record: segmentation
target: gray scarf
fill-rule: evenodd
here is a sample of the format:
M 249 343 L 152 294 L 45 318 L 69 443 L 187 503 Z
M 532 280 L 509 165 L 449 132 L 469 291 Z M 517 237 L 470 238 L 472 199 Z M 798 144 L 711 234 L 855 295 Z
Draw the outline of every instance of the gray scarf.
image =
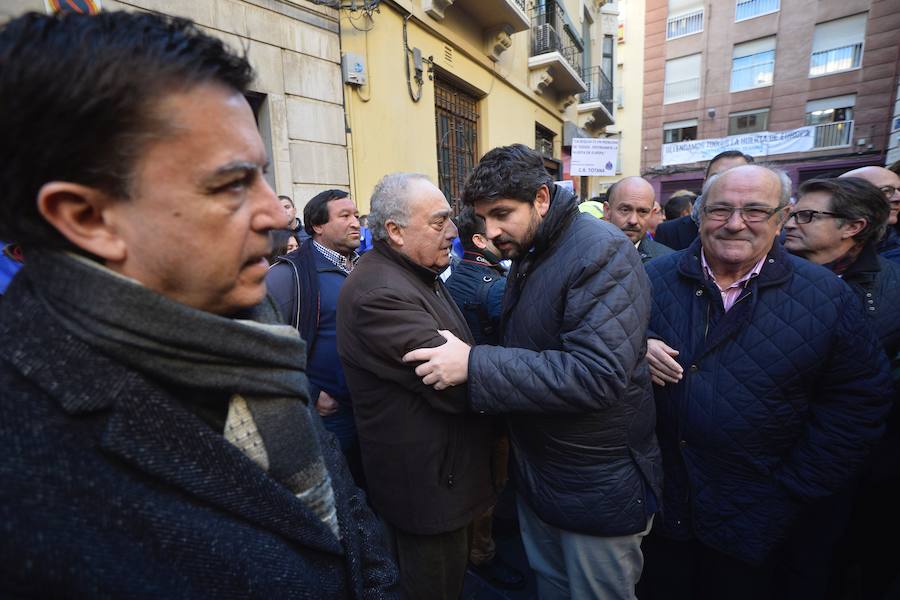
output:
M 38 296 L 69 332 L 91 346 L 152 379 L 182 388 L 224 393 L 229 400 L 224 437 L 303 501 L 339 538 L 333 490 L 308 410 L 305 345 L 295 328 L 280 323 L 276 309 L 269 299 L 247 312 L 245 321 L 203 312 L 167 298 L 86 258 L 58 252 L 35 251 L 28 253 L 29 268 L 34 270 Z

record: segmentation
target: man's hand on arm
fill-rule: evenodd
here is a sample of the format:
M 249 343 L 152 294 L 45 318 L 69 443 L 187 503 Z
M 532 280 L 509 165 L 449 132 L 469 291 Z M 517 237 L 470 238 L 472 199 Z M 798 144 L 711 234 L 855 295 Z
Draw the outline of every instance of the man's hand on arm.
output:
M 421 377 L 424 384 L 433 385 L 436 390 L 441 390 L 467 382 L 469 353 L 472 348 L 447 330 L 437 331 L 447 340 L 445 344 L 434 348 L 419 348 L 406 353 L 402 358 L 403 362 L 422 362 L 415 369 L 416 374 Z
M 316 404 L 316 410 L 321 417 L 325 417 L 334 414 L 338 409 L 338 402 L 326 392 L 323 389 L 319 394 Z
M 650 368 L 653 383 L 660 386 L 665 386 L 666 383 L 677 383 L 682 379 L 683 373 L 683 369 L 674 358 L 680 353 L 660 340 L 651 337 L 648 341 L 647 353 L 646 357 Z

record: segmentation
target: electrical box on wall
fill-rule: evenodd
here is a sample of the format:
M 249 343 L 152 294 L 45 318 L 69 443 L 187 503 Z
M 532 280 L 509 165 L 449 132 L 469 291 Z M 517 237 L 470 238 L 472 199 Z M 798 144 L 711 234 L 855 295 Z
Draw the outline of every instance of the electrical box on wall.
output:
M 361 55 L 353 53 L 345 53 L 342 57 L 342 74 L 344 83 L 352 85 L 366 85 L 367 81 L 365 60 Z

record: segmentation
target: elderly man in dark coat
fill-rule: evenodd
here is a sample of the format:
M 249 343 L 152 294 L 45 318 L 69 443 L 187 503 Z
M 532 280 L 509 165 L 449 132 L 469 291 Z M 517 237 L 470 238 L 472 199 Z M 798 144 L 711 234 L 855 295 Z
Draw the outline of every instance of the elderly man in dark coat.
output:
M 423 362 L 417 369 L 425 384 L 468 390 L 471 409 L 479 413 L 507 415 L 518 498 L 519 518 L 530 565 L 536 571 L 541 598 L 632 598 L 643 565 L 640 543 L 650 527 L 661 485 L 660 455 L 654 432 L 654 412 L 648 365 L 644 357 L 651 290 L 634 245 L 617 227 L 578 211 L 574 195 L 554 183 L 544 169 L 541 156 L 521 144 L 493 149 L 482 158 L 466 185 L 464 198 L 486 222 L 486 234 L 505 257 L 514 259 L 503 307 L 500 346 L 470 346 L 452 337 L 445 346 L 411 352 L 406 360 Z
M 384 177 L 372 194 L 369 222 L 374 241 L 374 249 L 362 257 L 342 288 L 338 305 L 338 349 L 354 402 L 356 421 L 371 501 L 392 532 L 404 590 L 410 598 L 457 598 L 461 594 L 468 555 L 468 525 L 494 503 L 494 492 L 490 469 L 491 420 L 469 413 L 465 387 L 437 391 L 419 381 L 413 367 L 402 362 L 403 355 L 416 347 L 433 347 L 446 341 L 440 332 L 473 342 L 465 320 L 438 275 L 448 265 L 451 243 L 457 232 L 446 197 L 424 175 L 399 173 Z
M 700 237 L 690 247 L 646 264 L 653 287 L 653 314 L 648 335 L 648 358 L 653 373 L 658 414 L 657 429 L 666 473 L 662 518 L 647 543 L 646 597 L 673 599 L 716 598 L 740 599 L 796 597 L 809 593 L 809 584 L 793 590 L 804 557 L 792 556 L 785 544 L 799 518 L 812 504 L 841 490 L 858 471 L 867 453 L 883 431 L 891 393 L 888 362 L 852 289 L 827 269 L 788 254 L 776 239 L 787 216 L 791 183 L 784 173 L 753 165 L 737 166 L 706 181 L 701 208 Z M 785 583 L 775 584 L 774 569 L 784 570 Z
M 264 283 L 272 230 L 286 226 L 287 218 L 262 173 L 268 158 L 245 94 L 253 75 L 248 63 L 186 21 L 145 13 L 105 12 L 97 16 L 28 14 L 0 28 L 0 184 L 0 237 L 22 244 L 27 263 L 7 292 L 0 315 L 0 507 L 0 597 L 140 597 L 383 598 L 397 595 L 397 570 L 386 551 L 382 528 L 351 481 L 334 443 L 309 411 L 303 342 L 292 327 L 281 325 Z

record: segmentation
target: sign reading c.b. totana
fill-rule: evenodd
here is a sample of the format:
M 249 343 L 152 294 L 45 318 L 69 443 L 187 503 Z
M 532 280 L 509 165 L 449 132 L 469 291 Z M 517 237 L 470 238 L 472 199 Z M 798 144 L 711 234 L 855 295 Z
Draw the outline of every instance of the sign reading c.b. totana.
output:
M 574 176 L 615 176 L 617 169 L 618 147 L 618 139 L 610 138 L 573 138 L 572 143 L 572 150 L 570 166 L 570 173 Z

